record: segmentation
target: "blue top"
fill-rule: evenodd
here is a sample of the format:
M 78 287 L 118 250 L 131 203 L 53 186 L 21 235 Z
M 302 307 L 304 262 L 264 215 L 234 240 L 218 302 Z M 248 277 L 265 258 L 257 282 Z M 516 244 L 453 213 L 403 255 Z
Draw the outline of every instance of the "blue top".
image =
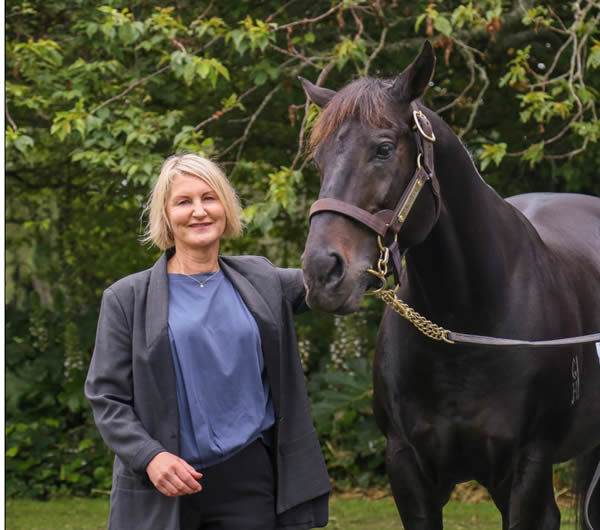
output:
M 260 336 L 257 324 L 237 291 L 224 273 L 220 271 L 207 282 L 210 273 L 192 275 L 197 279 L 207 281 L 203 288 L 196 282 L 183 274 L 169 274 L 169 297 L 168 320 L 169 335 L 175 369 L 180 428 L 180 456 L 193 466 L 204 467 L 222 462 L 255 440 L 274 423 L 274 411 L 264 365 Z

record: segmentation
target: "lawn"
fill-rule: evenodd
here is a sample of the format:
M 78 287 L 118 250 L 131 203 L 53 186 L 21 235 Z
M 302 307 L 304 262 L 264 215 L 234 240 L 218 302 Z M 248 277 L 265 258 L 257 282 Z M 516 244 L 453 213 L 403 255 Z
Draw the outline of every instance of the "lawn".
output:
M 7 499 L 5 504 L 6 530 L 105 530 L 108 512 L 108 498 L 89 499 L 69 498 L 43 502 Z M 333 530 L 398 530 L 402 528 L 393 502 L 389 496 L 375 500 L 362 497 L 349 498 L 337 496 L 330 502 L 330 521 L 327 528 Z M 474 529 L 485 530 L 497 530 L 501 527 L 500 516 L 492 503 L 485 501 L 473 503 L 451 501 L 444 510 L 444 528 L 450 530 Z M 561 530 L 574 529 L 573 512 L 563 511 Z

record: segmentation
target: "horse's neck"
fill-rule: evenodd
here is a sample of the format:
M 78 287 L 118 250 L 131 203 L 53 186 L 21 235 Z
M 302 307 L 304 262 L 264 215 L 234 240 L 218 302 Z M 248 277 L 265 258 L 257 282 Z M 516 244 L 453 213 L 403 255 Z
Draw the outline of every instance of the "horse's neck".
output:
M 503 306 L 508 295 L 508 286 L 515 275 L 516 268 L 523 267 L 529 249 L 539 247 L 541 242 L 535 230 L 525 217 L 488 186 L 479 175 L 468 153 L 457 138 L 453 136 L 451 140 L 436 146 L 436 169 L 440 183 L 443 204 L 439 221 L 423 244 L 410 250 L 407 256 L 407 266 L 410 290 L 423 310 L 440 315 L 457 314 L 482 316 L 486 313 L 496 313 L 499 306 Z

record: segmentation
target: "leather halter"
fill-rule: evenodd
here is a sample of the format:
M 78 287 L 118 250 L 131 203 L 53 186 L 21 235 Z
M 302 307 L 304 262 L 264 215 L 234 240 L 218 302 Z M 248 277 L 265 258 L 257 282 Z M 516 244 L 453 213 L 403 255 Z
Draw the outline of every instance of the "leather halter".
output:
M 398 235 L 424 185 L 430 181 L 435 201 L 435 215 L 436 223 L 440 213 L 440 194 L 439 183 L 435 173 L 433 144 L 435 136 L 430 122 L 414 101 L 409 105 L 413 113 L 414 123 L 414 133 L 417 149 L 417 167 L 413 176 L 393 211 L 386 208 L 373 214 L 361 208 L 346 202 L 331 198 L 319 199 L 313 203 L 309 215 L 309 220 L 314 215 L 321 212 L 332 212 L 344 215 L 360 223 L 369 228 L 379 236 L 379 243 L 381 248 L 383 240 L 393 240 L 387 246 L 392 256 L 394 272 L 399 283 L 402 266 L 402 257 L 405 251 L 401 252 L 398 243 Z

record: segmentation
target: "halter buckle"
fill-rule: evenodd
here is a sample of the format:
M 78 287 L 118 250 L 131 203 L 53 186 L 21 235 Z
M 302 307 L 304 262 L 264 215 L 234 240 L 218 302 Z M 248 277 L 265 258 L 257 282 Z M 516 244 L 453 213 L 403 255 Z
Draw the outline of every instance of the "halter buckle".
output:
M 427 134 L 424 130 L 419 120 L 421 118 L 427 119 L 423 112 L 419 110 L 413 110 L 413 117 L 417 128 L 422 136 L 431 142 L 435 142 L 436 140 L 435 134 L 431 130 L 431 134 Z

